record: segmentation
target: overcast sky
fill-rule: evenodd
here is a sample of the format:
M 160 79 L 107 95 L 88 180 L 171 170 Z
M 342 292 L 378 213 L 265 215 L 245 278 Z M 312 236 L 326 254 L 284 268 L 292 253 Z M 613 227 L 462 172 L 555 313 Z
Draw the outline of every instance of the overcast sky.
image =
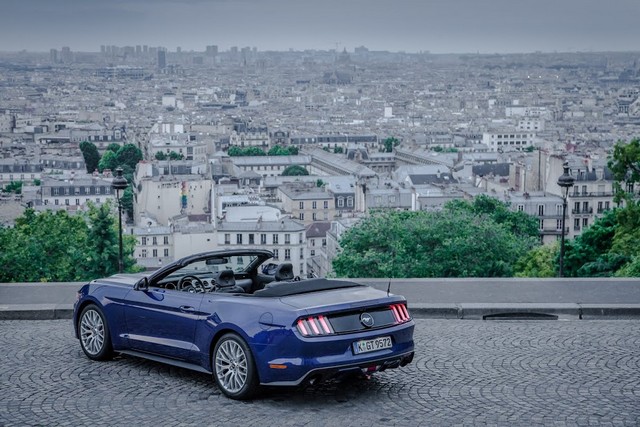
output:
M 221 51 L 233 46 L 251 46 L 261 50 L 344 49 L 352 51 L 354 47 L 364 45 L 371 50 L 488 53 L 547 51 L 640 51 L 640 0 L 0 0 L 0 51 L 41 51 L 68 46 L 75 51 L 100 51 L 100 45 L 137 45 L 162 46 L 174 51 L 178 46 L 185 50 L 203 51 L 206 45 L 218 45 Z

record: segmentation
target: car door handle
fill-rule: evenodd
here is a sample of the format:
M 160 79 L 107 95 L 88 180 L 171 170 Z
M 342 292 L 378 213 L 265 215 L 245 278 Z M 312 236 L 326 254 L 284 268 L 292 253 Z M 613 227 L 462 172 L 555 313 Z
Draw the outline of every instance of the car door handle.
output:
M 185 312 L 191 312 L 195 311 L 195 308 L 191 306 L 180 306 L 180 311 Z

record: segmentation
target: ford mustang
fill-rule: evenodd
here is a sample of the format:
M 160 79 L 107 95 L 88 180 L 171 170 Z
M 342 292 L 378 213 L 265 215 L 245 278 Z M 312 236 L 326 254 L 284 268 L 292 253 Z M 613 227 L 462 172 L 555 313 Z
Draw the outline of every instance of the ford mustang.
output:
M 78 292 L 73 315 L 75 333 L 86 356 L 93 360 L 108 360 L 116 353 L 127 354 L 211 374 L 222 393 L 233 399 L 248 399 L 262 386 L 305 386 L 327 380 L 359 375 L 364 376 L 411 363 L 414 353 L 413 331 L 414 323 L 407 309 L 405 298 L 347 280 L 295 277 L 290 262 L 275 263 L 271 251 L 238 249 L 208 252 L 185 257 L 151 273 L 143 274 L 119 274 L 85 284 Z

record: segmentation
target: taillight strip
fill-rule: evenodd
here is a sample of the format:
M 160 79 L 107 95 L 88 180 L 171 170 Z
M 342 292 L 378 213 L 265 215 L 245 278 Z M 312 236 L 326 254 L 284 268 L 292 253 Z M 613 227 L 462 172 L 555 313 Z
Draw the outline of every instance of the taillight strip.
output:
M 326 334 L 330 334 L 333 333 L 332 329 L 324 316 L 320 315 L 318 318 L 323 330 Z
M 407 321 L 410 319 L 410 316 L 406 307 L 404 304 L 400 304 L 400 307 L 404 314 Z
M 302 335 L 305 336 L 309 335 L 309 334 L 304 324 L 304 322 L 301 318 L 297 323 L 298 328 Z
M 401 322 L 401 317 L 399 313 L 396 305 L 391 305 L 390 307 L 394 316 L 396 322 L 399 323 Z
M 406 322 L 410 320 L 410 317 L 407 309 L 405 305 L 403 304 L 394 304 L 390 306 L 391 310 L 395 319 L 396 323 L 402 323 Z
M 305 337 L 314 336 L 321 336 L 330 335 L 335 333 L 328 318 L 322 314 L 317 316 L 311 316 L 307 318 L 302 318 L 298 320 L 296 324 L 299 332 Z
M 316 321 L 313 317 L 309 317 L 307 320 L 307 321 L 311 327 L 314 334 L 316 335 L 320 335 L 320 331 L 317 324 L 316 325 Z

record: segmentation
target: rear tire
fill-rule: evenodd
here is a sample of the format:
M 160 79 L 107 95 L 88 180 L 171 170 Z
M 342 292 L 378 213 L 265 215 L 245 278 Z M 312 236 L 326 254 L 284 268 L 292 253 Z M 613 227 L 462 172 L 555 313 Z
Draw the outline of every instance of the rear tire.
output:
M 215 345 L 212 357 L 212 369 L 214 379 L 218 387 L 223 394 L 232 399 L 241 400 L 249 399 L 257 392 L 259 383 L 257 372 L 252 354 L 248 346 L 242 338 L 233 333 L 228 333 L 221 337 Z
M 78 322 L 78 331 L 81 347 L 86 356 L 91 359 L 101 361 L 112 359 L 113 352 L 109 329 L 104 315 L 101 309 L 95 305 L 92 304 L 85 307 L 81 313 Z

